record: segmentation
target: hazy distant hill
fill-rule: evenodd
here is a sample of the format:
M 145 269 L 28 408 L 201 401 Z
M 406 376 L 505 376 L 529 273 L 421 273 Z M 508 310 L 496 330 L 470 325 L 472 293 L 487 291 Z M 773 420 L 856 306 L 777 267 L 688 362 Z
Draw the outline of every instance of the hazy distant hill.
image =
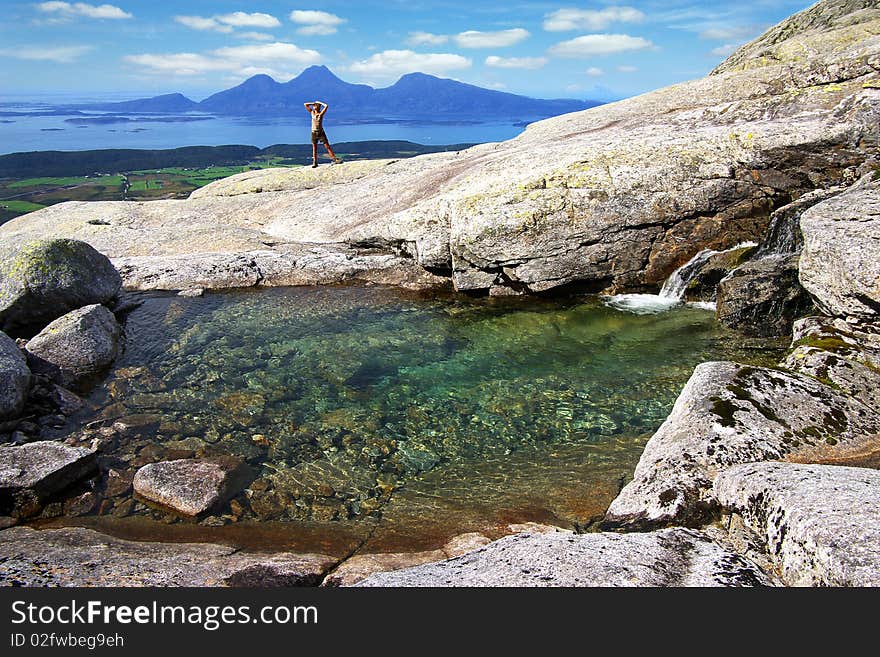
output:
M 135 112 L 165 112 L 198 111 L 229 115 L 293 115 L 303 113 L 303 103 L 317 99 L 329 103 L 337 116 L 361 119 L 379 117 L 400 119 L 481 120 L 488 118 L 542 118 L 585 109 L 601 103 L 569 99 L 543 100 L 496 91 L 421 73 L 407 74 L 391 87 L 376 89 L 367 85 L 346 83 L 324 66 L 311 66 L 297 77 L 285 83 L 280 83 L 266 75 L 256 75 L 236 87 L 214 94 L 198 104 L 177 93 L 153 98 L 102 105 L 100 109 Z

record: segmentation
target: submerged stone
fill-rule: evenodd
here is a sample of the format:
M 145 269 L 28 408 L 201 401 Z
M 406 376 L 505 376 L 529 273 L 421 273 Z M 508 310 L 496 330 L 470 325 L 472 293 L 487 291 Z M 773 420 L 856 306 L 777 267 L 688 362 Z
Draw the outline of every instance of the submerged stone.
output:
M 145 499 L 170 508 L 184 515 L 197 516 L 212 509 L 244 489 L 252 476 L 250 470 L 239 458 L 185 459 L 148 464 L 139 469 L 134 476 L 133 484 L 135 492 Z

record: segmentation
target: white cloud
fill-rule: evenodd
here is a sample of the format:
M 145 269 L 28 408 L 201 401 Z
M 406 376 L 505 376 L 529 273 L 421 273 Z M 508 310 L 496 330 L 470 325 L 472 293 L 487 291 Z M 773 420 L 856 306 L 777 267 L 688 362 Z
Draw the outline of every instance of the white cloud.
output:
M 562 57 L 577 58 L 611 54 L 648 49 L 653 47 L 652 42 L 646 39 L 623 34 L 593 34 L 581 36 L 567 41 L 561 42 L 551 47 L 548 51 L 553 55 Z
M 730 42 L 735 41 L 740 42 L 753 37 L 761 32 L 763 28 L 756 26 L 711 26 L 701 30 L 699 34 L 700 38 L 707 40 L 725 41 Z
M 268 29 L 280 27 L 281 23 L 278 19 L 271 15 L 263 13 L 247 13 L 239 11 L 233 13 L 215 16 L 215 18 L 218 22 L 235 27 L 244 27 Z
M 175 21 L 192 29 L 203 31 L 214 31 L 226 34 L 232 33 L 235 27 L 252 27 L 270 29 L 282 25 L 278 19 L 270 15 L 262 13 L 249 14 L 242 12 L 234 12 L 234 13 L 209 17 L 179 15 L 174 17 Z
M 600 30 L 604 29 L 613 23 L 630 23 L 641 22 L 646 18 L 644 13 L 631 7 L 610 7 L 600 10 L 584 10 L 569 8 L 561 9 L 546 15 L 543 26 L 546 31 L 566 31 L 583 29 L 588 30 Z
M 720 57 L 727 57 L 733 54 L 743 43 L 730 43 L 717 47 L 710 51 L 712 55 Z
M 73 62 L 81 56 L 93 49 L 91 46 L 23 46 L 25 47 L 6 48 L 0 49 L 0 56 L 10 57 L 23 60 L 40 61 L 50 61 L 60 63 L 69 63 Z
M 638 68 L 634 66 L 628 65 L 621 65 L 617 66 L 615 70 L 619 73 L 629 74 L 637 72 Z
M 304 26 L 297 29 L 297 33 L 310 36 L 336 34 L 340 25 L 346 22 L 346 20 L 334 14 L 322 11 L 312 10 L 295 10 L 290 13 L 289 17 L 292 22 Z
M 238 38 L 250 40 L 261 41 L 270 41 L 275 38 L 270 34 L 261 32 L 251 32 L 247 32 L 237 33 L 235 36 Z
M 231 73 L 240 78 L 263 73 L 279 78 L 292 78 L 307 65 L 315 64 L 321 62 L 321 54 L 314 50 L 303 49 L 291 43 L 276 42 L 267 44 L 256 44 L 221 48 L 205 53 L 183 53 L 131 55 L 124 58 L 127 62 L 146 68 L 149 73 L 183 76 L 191 76 L 214 72 L 224 72 Z
M 206 31 L 215 31 L 223 33 L 231 33 L 234 28 L 220 23 L 214 18 L 195 16 L 180 16 L 175 16 L 174 20 L 178 23 L 195 30 Z
M 493 32 L 486 32 L 471 30 L 459 33 L 453 37 L 458 46 L 464 48 L 490 48 L 505 47 L 513 45 L 522 41 L 531 35 L 527 30 L 520 28 L 511 29 Z
M 40 11 L 46 13 L 59 14 L 70 17 L 77 16 L 99 19 L 132 19 L 133 15 L 116 6 L 108 4 L 98 5 L 92 5 L 80 2 L 73 3 L 65 2 L 52 1 L 39 3 L 35 7 Z
M 449 35 L 439 35 L 426 32 L 417 31 L 415 32 L 410 32 L 405 42 L 408 45 L 414 46 L 425 45 L 441 45 L 449 41 Z
M 350 72 L 362 75 L 364 78 L 372 80 L 394 78 L 407 73 L 417 72 L 438 75 L 471 67 L 472 61 L 460 55 L 447 53 L 419 53 L 409 50 L 388 50 L 371 55 L 368 59 L 355 62 L 347 68 Z
M 316 25 L 309 25 L 296 29 L 297 33 L 306 36 L 325 36 L 337 33 L 338 29 L 332 26 L 318 24 Z
M 589 67 L 585 72 L 585 74 L 591 77 L 600 77 L 604 75 L 604 71 L 600 68 L 596 67 Z
M 485 59 L 485 64 L 490 67 L 514 69 L 525 69 L 534 70 L 539 69 L 546 65 L 548 61 L 545 57 L 525 57 L 519 58 L 517 57 L 505 58 L 497 56 L 490 56 Z

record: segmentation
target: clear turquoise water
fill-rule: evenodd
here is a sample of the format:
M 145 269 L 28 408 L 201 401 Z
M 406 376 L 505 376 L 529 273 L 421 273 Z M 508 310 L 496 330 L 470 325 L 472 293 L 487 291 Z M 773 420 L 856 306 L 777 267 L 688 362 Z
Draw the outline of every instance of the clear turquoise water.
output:
M 247 519 L 347 523 L 383 518 L 389 544 L 443 527 L 448 534 L 493 523 L 539 520 L 571 524 L 585 523 L 602 512 L 634 467 L 646 438 L 661 424 L 696 363 L 712 359 L 768 360 L 776 351 L 741 347 L 740 339 L 717 326 L 710 312 L 684 307 L 660 314 L 637 316 L 606 307 L 596 298 L 557 300 L 423 298 L 384 288 L 341 287 L 273 289 L 215 294 L 195 299 L 151 295 L 127 318 L 127 349 L 108 378 L 93 394 L 86 420 L 121 421 L 135 427 L 112 454 L 120 472 L 158 458 L 230 453 L 247 459 L 259 477 L 248 490 L 215 516 L 218 523 Z M 164 516 L 124 495 L 107 495 L 101 514 Z

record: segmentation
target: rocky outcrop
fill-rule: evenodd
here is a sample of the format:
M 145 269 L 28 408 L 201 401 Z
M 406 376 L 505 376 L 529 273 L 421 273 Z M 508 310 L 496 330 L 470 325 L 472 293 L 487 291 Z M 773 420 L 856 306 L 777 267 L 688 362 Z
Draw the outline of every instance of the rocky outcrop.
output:
M 34 328 L 38 330 L 50 322 L 70 311 L 87 305 L 110 303 L 122 289 L 120 276 L 108 259 L 87 243 L 66 239 L 50 239 L 13 243 L 4 236 L 0 237 L 0 329 L 17 335 Z
M 808 317 L 795 323 L 791 351 L 781 365 L 786 368 L 812 377 L 849 394 L 880 413 L 880 332 L 872 325 L 850 324 L 842 320 L 825 317 Z
M 722 472 L 715 480 L 714 491 L 725 512 L 741 516 L 746 526 L 762 539 L 784 582 L 793 586 L 880 586 L 880 471 L 862 468 L 784 463 L 753 463 L 734 467 Z
M 71 312 L 54 321 L 27 343 L 26 349 L 31 367 L 35 372 L 49 375 L 61 385 L 67 387 L 74 387 L 105 371 L 114 361 L 119 351 L 122 329 L 111 312 L 101 305 L 91 305 Z
M 4 333 L 0 332 L 0 423 L 17 417 L 22 411 L 31 383 L 31 373 L 28 367 L 24 356 L 15 342 Z
M 83 528 L 52 529 L 39 531 L 24 527 L 15 527 L 0 531 L 0 586 L 213 586 L 272 587 L 314 586 L 335 562 L 333 558 L 320 554 L 299 554 L 284 552 L 269 554 L 241 552 L 230 546 L 202 543 L 194 544 L 126 541 Z
M 410 256 L 402 252 L 390 253 L 367 249 L 356 249 L 344 246 L 330 247 L 319 245 L 290 245 L 272 250 L 265 249 L 238 253 L 215 253 L 173 256 L 140 256 L 116 258 L 114 262 L 122 277 L 127 288 L 143 290 L 155 289 L 164 290 L 201 288 L 216 289 L 262 286 L 325 285 L 356 281 L 397 286 L 412 289 L 426 289 L 448 286 L 448 279 L 429 273 Z
M 454 559 L 397 571 L 372 575 L 357 586 L 425 587 L 438 586 L 590 587 L 665 586 L 765 586 L 771 581 L 752 563 L 718 545 L 702 532 L 677 528 L 648 533 L 623 534 L 609 533 L 575 535 L 566 533 L 520 534 L 503 538 L 475 551 Z
M 41 503 L 54 494 L 93 473 L 97 468 L 95 452 L 84 448 L 76 448 L 52 441 L 41 441 L 18 446 L 0 446 L 0 515 L 30 516 L 39 511 Z
M 671 414 L 647 444 L 632 479 L 612 503 L 606 516 L 607 526 L 639 528 L 653 527 L 672 523 L 698 525 L 712 518 L 719 506 L 712 492 L 713 479 L 721 469 L 734 464 L 775 459 L 821 444 L 841 444 L 880 431 L 880 415 L 859 401 L 807 376 L 727 362 L 713 362 L 699 365 L 676 402 Z
M 800 264 L 800 282 L 815 298 L 820 308 L 829 315 L 867 319 L 875 317 L 880 311 L 880 179 L 867 179 L 845 192 L 812 207 L 801 216 L 801 227 L 804 237 L 804 246 Z M 879 178 L 876 173 L 870 178 Z
M 253 478 L 252 473 L 240 459 L 229 457 L 218 457 L 205 459 L 184 459 L 148 464 L 139 469 L 134 476 L 133 484 L 135 492 L 142 498 L 171 509 L 186 516 L 198 516 L 216 507 L 245 488 Z
M 798 279 L 798 255 L 774 255 L 750 261 L 737 268 L 718 283 L 717 290 L 717 307 L 716 316 L 720 322 L 745 334 L 761 336 L 780 336 L 789 334 L 794 320 L 808 313 L 813 307 L 811 298 L 801 286 Z
M 9 222 L 0 227 L 0 237 L 9 244 L 52 234 L 84 239 L 112 258 L 158 257 L 180 272 L 175 288 L 205 286 L 201 270 L 188 268 L 180 256 L 221 256 L 219 268 L 237 267 L 238 258 L 261 250 L 279 254 L 307 243 L 383 250 L 386 255 L 409 254 L 417 266 L 450 276 L 459 290 L 542 291 L 577 281 L 610 292 L 654 287 L 703 248 L 723 249 L 764 236 L 771 212 L 812 189 L 838 183 L 846 170 L 860 166 L 877 149 L 880 91 L 875 83 L 880 69 L 880 11 L 872 7 L 845 16 L 828 0 L 787 21 L 762 48 L 774 56 L 745 55 L 708 77 L 597 108 L 534 123 L 517 138 L 500 144 L 487 144 L 456 153 L 438 153 L 345 173 L 346 167 L 323 167 L 314 173 L 295 170 L 243 174 L 185 200 L 142 203 L 64 203 Z M 299 264 L 310 270 L 316 263 L 282 257 L 278 278 L 264 278 L 262 285 L 284 280 Z M 132 276 L 129 283 L 134 287 L 142 277 Z

